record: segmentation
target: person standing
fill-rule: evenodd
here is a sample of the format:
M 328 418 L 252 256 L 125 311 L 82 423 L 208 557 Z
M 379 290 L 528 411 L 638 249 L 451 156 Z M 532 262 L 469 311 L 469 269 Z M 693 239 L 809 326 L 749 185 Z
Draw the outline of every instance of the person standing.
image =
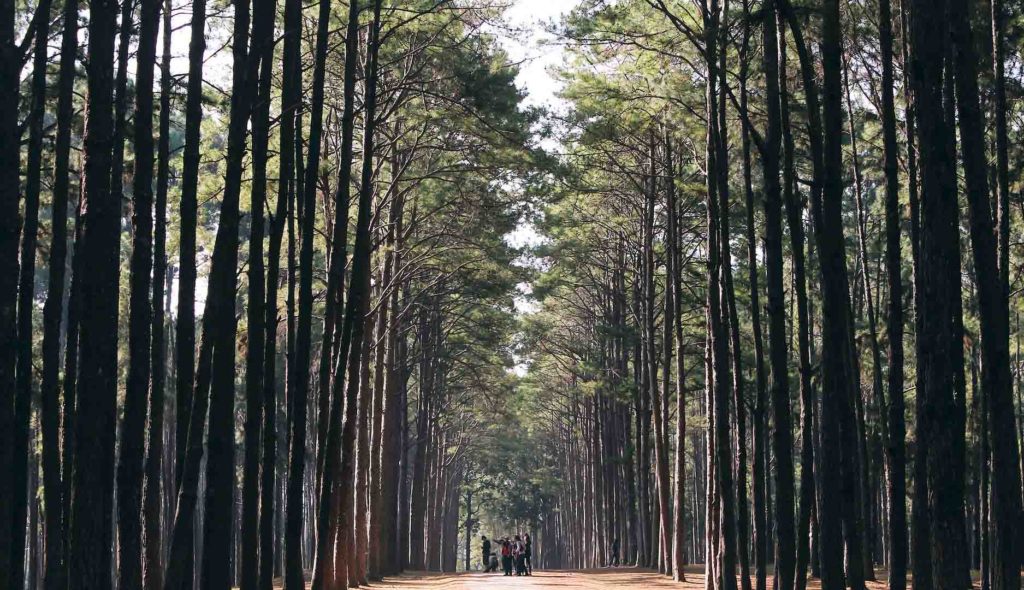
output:
M 612 543 L 612 551 L 610 563 L 609 565 L 612 567 L 618 567 L 620 564 L 619 551 L 620 553 L 620 540 L 616 536 Z
M 527 532 L 524 536 L 524 570 L 526 575 L 532 575 L 532 541 L 530 536 Z
M 512 576 L 512 563 L 513 563 L 511 542 L 506 538 L 499 542 L 502 546 L 501 555 L 502 553 L 502 564 L 505 577 L 506 576 Z
M 481 535 L 482 545 L 482 563 L 484 571 L 487 572 L 493 571 L 491 568 L 491 542 L 485 535 Z
M 515 572 L 517 576 L 525 575 L 524 557 L 525 551 L 525 547 L 521 538 L 520 535 L 516 535 L 513 543 L 512 548 L 515 566 Z

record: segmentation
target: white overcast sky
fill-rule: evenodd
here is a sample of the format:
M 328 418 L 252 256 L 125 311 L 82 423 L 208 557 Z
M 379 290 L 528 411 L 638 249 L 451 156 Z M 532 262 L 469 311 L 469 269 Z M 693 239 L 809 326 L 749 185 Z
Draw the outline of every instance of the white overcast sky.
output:
M 551 43 L 553 39 L 546 31 L 546 25 L 552 22 L 556 22 L 578 4 L 580 0 L 514 0 L 504 15 L 509 24 L 516 29 L 516 34 L 501 36 L 501 43 L 513 61 L 520 63 L 520 71 L 517 81 L 518 87 L 527 93 L 526 103 L 531 106 L 546 106 L 553 107 L 557 105 L 556 94 L 560 87 L 559 82 L 547 71 L 551 66 L 558 65 L 563 57 L 561 44 Z

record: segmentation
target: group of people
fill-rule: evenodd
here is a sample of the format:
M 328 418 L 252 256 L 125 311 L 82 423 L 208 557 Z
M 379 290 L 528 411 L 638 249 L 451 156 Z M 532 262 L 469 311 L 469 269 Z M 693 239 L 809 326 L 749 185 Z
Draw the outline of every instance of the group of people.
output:
M 517 535 L 511 539 L 507 537 L 494 540 L 500 547 L 500 553 L 501 565 L 505 576 L 527 576 L 532 575 L 532 541 L 529 534 Z M 492 542 L 485 536 L 481 536 L 484 572 L 496 572 L 498 567 L 498 552 L 492 552 Z

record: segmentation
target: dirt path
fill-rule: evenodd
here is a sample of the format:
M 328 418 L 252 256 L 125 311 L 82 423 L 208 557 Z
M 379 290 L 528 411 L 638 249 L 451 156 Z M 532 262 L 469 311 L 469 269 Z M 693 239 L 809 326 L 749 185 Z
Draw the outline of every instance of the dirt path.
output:
M 695 575 L 691 583 L 683 585 L 674 583 L 664 577 L 652 572 L 630 568 L 582 571 L 570 571 L 535 572 L 531 577 L 507 577 L 500 574 L 473 573 L 454 575 L 426 574 L 410 574 L 388 579 L 381 585 L 371 587 L 392 590 L 426 590 L 433 589 L 456 590 L 548 590 L 556 587 L 560 590 L 580 589 L 631 588 L 661 588 L 692 589 L 703 588 L 703 575 Z
M 452 575 L 425 573 L 415 573 L 387 579 L 383 583 L 370 585 L 370 589 L 406 590 L 554 590 L 591 589 L 595 590 L 618 589 L 653 589 L 704 590 L 704 578 L 702 569 L 697 566 L 687 570 L 687 583 L 676 583 L 654 572 L 632 568 L 607 569 L 580 571 L 559 571 L 537 572 L 531 577 L 506 577 L 500 574 L 473 573 Z M 883 583 L 868 583 L 869 590 L 885 588 Z M 808 590 L 820 588 L 816 579 L 808 583 Z

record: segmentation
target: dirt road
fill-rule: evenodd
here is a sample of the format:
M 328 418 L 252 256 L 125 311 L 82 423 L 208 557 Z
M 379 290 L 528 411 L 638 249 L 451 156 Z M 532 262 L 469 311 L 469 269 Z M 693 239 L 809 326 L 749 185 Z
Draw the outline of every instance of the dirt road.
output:
M 532 577 L 506 577 L 500 574 L 489 574 L 475 573 L 452 575 L 424 573 L 416 573 L 388 579 L 380 584 L 371 584 L 370 589 L 405 590 L 555 590 L 587 589 L 592 590 L 630 589 L 653 589 L 704 590 L 704 578 L 702 569 L 698 565 L 687 572 L 688 581 L 684 583 L 676 583 L 665 577 L 653 572 L 631 568 L 608 569 L 581 571 L 560 571 L 536 572 Z M 868 589 L 873 590 L 883 588 L 885 584 L 869 582 Z M 809 590 L 820 588 L 816 579 L 807 584 Z
M 560 590 L 622 588 L 672 588 L 684 590 L 703 588 L 703 574 L 695 574 L 690 584 L 677 584 L 666 578 L 655 573 L 629 568 L 594 570 L 583 572 L 554 571 L 548 572 L 536 572 L 531 577 L 507 577 L 500 574 L 488 574 L 476 573 L 453 575 L 429 574 L 411 574 L 386 580 L 382 585 L 372 587 L 393 590 L 425 590 L 434 589 L 457 590 L 546 590 L 556 587 Z

